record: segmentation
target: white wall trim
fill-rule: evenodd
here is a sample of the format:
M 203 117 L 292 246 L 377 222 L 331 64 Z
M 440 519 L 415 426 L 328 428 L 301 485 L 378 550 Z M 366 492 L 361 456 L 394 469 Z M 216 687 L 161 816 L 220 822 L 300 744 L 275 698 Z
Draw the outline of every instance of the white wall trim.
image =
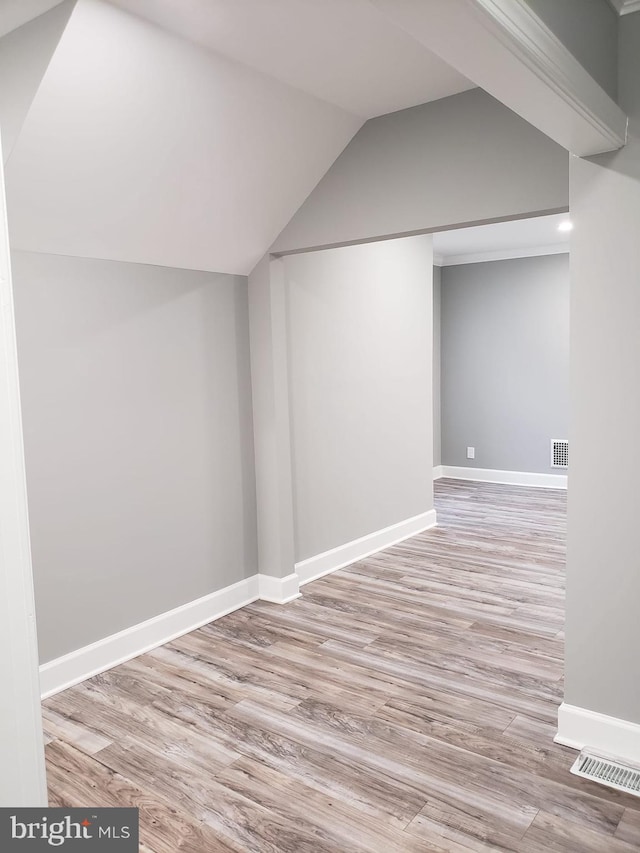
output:
M 617 104 L 597 83 L 567 48 L 533 11 L 525 0 L 473 0 L 486 14 L 485 25 L 497 33 L 498 29 L 511 40 L 510 51 L 551 91 L 558 96 L 581 123 L 585 123 L 597 141 L 579 142 L 573 136 L 563 140 L 559 138 L 566 130 L 558 124 L 553 129 L 557 132 L 548 134 L 574 154 L 582 156 L 618 149 L 626 143 L 628 122 L 627 117 Z
M 426 512 L 367 535 L 297 563 L 295 567 L 301 585 L 308 583 L 409 538 L 435 526 L 437 522 L 435 509 Z
M 47 698 L 85 680 L 171 641 L 239 609 L 259 599 L 283 605 L 300 597 L 298 575 L 293 573 L 283 578 L 277 578 L 261 574 L 255 575 L 130 627 L 44 664 L 40 665 L 40 691 L 42 699 Z
M 572 153 L 582 157 L 620 148 L 626 143 L 627 116 L 534 11 L 525 0 L 432 0 L 428 3 L 418 3 L 413 0 L 372 0 L 389 18 L 458 71 Z
M 552 244 L 550 245 L 516 249 L 508 249 L 444 256 L 440 256 L 441 260 L 440 266 L 449 266 L 478 263 L 523 258 L 561 254 L 567 254 L 571 251 L 568 244 Z
M 5 198 L 2 149 L 0 145 L 0 489 L 0 680 L 2 695 L 0 706 L 0 806 L 44 807 L 47 803 L 47 791 L 41 711 L 38 693 L 38 656 L 22 425 L 13 294 Z
M 440 479 L 444 476 L 443 471 L 443 467 L 444 466 L 440 465 L 439 466 L 435 466 L 433 470 L 433 479 L 435 480 Z
M 40 666 L 40 686 L 42 699 L 46 698 L 153 649 L 255 601 L 259 598 L 259 576 L 255 575 L 211 594 L 190 602 L 79 649 Z
M 624 15 L 638 11 L 640 11 L 640 0 L 610 0 L 612 6 L 620 15 Z
M 567 489 L 567 475 L 508 471 L 501 470 L 448 466 L 444 465 L 434 470 L 434 479 L 445 478 L 516 485 L 562 489 Z
M 292 573 L 283 578 L 278 578 L 263 574 L 259 574 L 259 596 L 261 600 L 282 604 L 288 603 L 300 597 L 299 584 L 299 579 L 297 573 Z
M 623 5 L 620 11 L 620 14 L 623 15 L 640 11 L 640 0 L 624 0 Z
M 563 703 L 558 710 L 558 732 L 554 739 L 556 743 L 578 750 L 588 747 L 603 754 L 640 763 L 640 725 L 575 706 Z

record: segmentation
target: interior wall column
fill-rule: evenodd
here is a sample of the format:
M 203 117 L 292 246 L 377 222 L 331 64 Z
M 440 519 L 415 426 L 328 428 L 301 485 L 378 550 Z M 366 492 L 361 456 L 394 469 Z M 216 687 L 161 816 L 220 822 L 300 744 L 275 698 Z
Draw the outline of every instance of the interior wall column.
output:
M 294 529 L 287 342 L 286 297 L 285 289 L 284 260 L 266 255 L 249 276 L 249 313 L 257 503 L 259 574 L 279 578 L 290 577 L 295 571 Z

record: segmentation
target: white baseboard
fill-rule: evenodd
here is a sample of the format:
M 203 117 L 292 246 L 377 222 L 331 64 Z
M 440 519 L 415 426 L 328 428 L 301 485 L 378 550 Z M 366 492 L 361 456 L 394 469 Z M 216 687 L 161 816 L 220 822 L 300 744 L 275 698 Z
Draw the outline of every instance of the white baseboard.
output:
M 634 762 L 640 762 L 640 725 L 575 706 L 563 703 L 558 710 L 558 732 L 554 740 L 558 743 L 577 750 L 587 747 L 612 758 L 616 757 Z
M 446 466 L 439 466 L 434 469 L 434 479 L 447 478 L 514 485 L 562 489 L 567 489 L 567 475 L 508 471 L 489 469 Z
M 298 578 L 296 574 L 280 579 L 257 574 L 211 594 L 183 605 L 95 642 L 40 666 L 40 685 L 42 699 L 46 698 L 177 638 L 259 599 L 284 604 L 299 597 Z
M 209 595 L 188 603 L 88 645 L 40 666 L 40 681 L 41 695 L 44 699 L 177 638 L 259 599 L 280 604 L 286 604 L 300 597 L 300 585 L 349 564 L 436 525 L 436 514 L 434 510 L 399 523 L 297 564 L 296 571 L 283 578 L 279 578 L 258 574 Z
M 261 600 L 282 604 L 288 603 L 300 597 L 299 584 L 299 579 L 297 573 L 292 573 L 283 578 L 278 578 L 262 574 L 258 575 L 259 581 L 259 596 Z
M 431 510 L 360 538 L 297 563 L 295 567 L 301 585 L 305 584 L 353 563 L 383 549 L 387 548 L 436 525 L 436 510 Z

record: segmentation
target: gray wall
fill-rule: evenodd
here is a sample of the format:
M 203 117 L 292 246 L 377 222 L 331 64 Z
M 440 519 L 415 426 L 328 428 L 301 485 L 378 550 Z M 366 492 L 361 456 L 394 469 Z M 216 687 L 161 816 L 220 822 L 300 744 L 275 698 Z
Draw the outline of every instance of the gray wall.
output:
M 640 578 L 638 551 L 638 485 L 640 481 L 640 385 L 638 378 L 640 359 L 640 241 L 638 237 L 640 215 L 640 12 L 621 17 L 620 103 L 630 117 L 629 142 L 622 151 L 585 160 L 571 158 L 571 211 L 575 226 L 572 236 L 571 359 L 572 455 L 569 504 L 566 651 L 566 702 L 640 724 L 640 679 L 638 673 Z
M 433 457 L 434 467 L 442 464 L 441 441 L 441 268 L 434 265 L 433 272 Z
M 290 362 L 290 397 L 293 451 L 296 560 L 302 560 L 432 509 L 433 505 L 432 470 L 432 252 L 430 236 L 405 239 L 294 256 L 285 259 Z
M 274 243 L 273 251 L 285 251 L 419 231 L 439 230 L 459 225 L 568 208 L 568 152 L 478 88 L 461 94 L 367 121 Z
M 526 0 L 527 3 L 564 44 L 598 83 L 613 99 L 617 99 L 618 81 L 618 15 L 608 0 Z
M 14 252 L 13 266 L 40 656 L 44 662 L 256 573 L 255 511 L 246 278 L 105 261 Z
M 442 368 L 442 461 L 444 465 L 543 473 L 566 473 L 550 467 L 550 439 L 567 439 L 569 395 L 569 255 L 564 254 L 442 267 Z M 466 459 L 466 446 L 475 446 L 475 460 Z

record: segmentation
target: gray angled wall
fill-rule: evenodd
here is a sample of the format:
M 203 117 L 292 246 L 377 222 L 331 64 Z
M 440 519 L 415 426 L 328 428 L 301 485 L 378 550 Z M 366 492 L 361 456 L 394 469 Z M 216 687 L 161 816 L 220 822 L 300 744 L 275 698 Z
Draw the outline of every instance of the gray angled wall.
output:
M 550 440 L 568 438 L 569 380 L 569 255 L 555 255 L 442 267 L 441 343 L 441 395 L 442 465 L 541 473 L 567 473 L 550 467 Z M 466 446 L 475 446 L 475 460 L 466 459 Z
M 254 574 L 257 570 L 254 471 L 248 339 L 247 278 L 98 260 L 16 252 L 12 255 L 35 587 L 41 662 L 45 662 Z
M 478 88 L 453 96 L 367 121 L 274 242 L 274 252 L 352 242 L 363 239 L 448 228 L 504 218 L 566 209 L 568 205 L 568 153 L 503 105 Z

